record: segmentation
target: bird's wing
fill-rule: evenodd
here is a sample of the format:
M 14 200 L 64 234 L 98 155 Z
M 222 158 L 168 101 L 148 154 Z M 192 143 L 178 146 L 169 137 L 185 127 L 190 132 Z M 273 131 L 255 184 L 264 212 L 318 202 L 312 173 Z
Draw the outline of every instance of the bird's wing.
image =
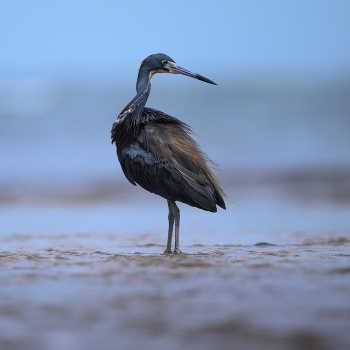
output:
M 119 159 L 124 173 L 130 182 L 135 185 L 136 183 L 148 191 L 165 197 L 167 196 L 174 200 L 179 194 L 179 185 L 181 181 L 181 175 L 164 161 L 157 161 L 152 154 L 144 150 L 142 144 L 138 141 L 134 141 L 130 146 L 124 149 Z
M 182 179 L 189 185 L 188 191 L 195 191 L 198 195 L 198 200 L 202 201 L 202 197 L 206 198 L 206 202 L 212 202 L 214 207 L 216 203 L 225 210 L 225 204 L 223 200 L 226 196 L 213 172 L 207 163 L 215 165 L 201 149 L 199 145 L 190 137 L 191 130 L 188 125 L 173 117 L 167 116 L 168 120 L 162 121 L 151 122 L 145 125 L 141 133 L 143 144 L 145 149 L 153 154 L 156 159 L 163 159 L 181 174 Z
M 139 141 L 135 141 L 122 151 L 119 158 L 124 174 L 132 184 L 138 184 L 149 192 L 162 196 L 164 198 L 175 201 L 180 201 L 189 205 L 213 212 L 217 212 L 215 202 L 210 196 L 206 196 L 193 189 L 185 180 L 179 171 L 178 171 L 164 159 L 156 159 L 154 155 L 145 149 L 145 145 Z

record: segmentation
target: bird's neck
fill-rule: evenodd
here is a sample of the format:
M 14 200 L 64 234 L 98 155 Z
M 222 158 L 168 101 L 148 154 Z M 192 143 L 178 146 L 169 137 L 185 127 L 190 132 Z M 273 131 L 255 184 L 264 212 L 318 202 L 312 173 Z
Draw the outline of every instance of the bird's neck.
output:
M 140 125 L 142 122 L 142 116 L 144 108 L 150 93 L 151 85 L 149 80 L 150 75 L 147 76 L 144 72 L 141 76 L 139 72 L 139 76 L 137 82 L 137 93 L 136 95 L 123 110 L 119 115 L 117 119 L 112 128 L 111 133 L 112 142 L 116 142 L 118 157 L 123 149 L 128 145 L 135 140 L 139 132 Z
M 127 119 L 132 120 L 134 125 L 138 123 L 142 115 L 143 109 L 145 106 L 149 96 L 151 87 L 150 80 L 152 76 L 152 71 L 146 68 L 141 67 L 138 76 L 136 87 L 137 94 L 123 110 L 119 115 L 118 119 Z
M 141 66 L 139 71 L 136 85 L 136 89 L 137 93 L 142 92 L 140 91 L 145 91 L 150 83 L 151 78 L 155 71 L 152 71 L 149 67 L 145 66 Z
M 120 114 L 118 118 L 120 121 L 124 120 L 128 120 L 133 122 L 134 125 L 138 124 L 142 115 L 142 113 L 150 93 L 151 85 L 149 82 L 148 83 L 143 85 L 142 88 L 138 89 L 136 96 L 135 96 L 123 110 Z

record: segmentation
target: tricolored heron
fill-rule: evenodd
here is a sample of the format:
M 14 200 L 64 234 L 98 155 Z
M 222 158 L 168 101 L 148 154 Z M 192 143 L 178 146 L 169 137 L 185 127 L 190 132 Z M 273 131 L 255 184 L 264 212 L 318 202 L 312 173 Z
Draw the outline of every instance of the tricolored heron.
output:
M 149 56 L 140 63 L 136 87 L 137 94 L 119 115 L 112 128 L 111 133 L 112 143 L 116 144 L 118 158 L 126 178 L 134 185 L 138 184 L 148 191 L 167 199 L 169 211 L 168 219 L 169 223 L 167 247 L 164 253 L 171 253 L 171 247 L 174 222 L 175 220 L 175 246 L 174 253 L 180 253 L 179 244 L 179 233 L 180 211 L 174 201 L 178 201 L 211 212 L 217 212 L 217 205 L 226 210 L 224 199 L 226 196 L 219 182 L 208 165 L 211 161 L 198 145 L 189 135 L 192 130 L 187 124 L 158 110 L 145 107 L 151 88 L 150 80 L 155 73 L 164 73 L 181 74 L 212 84 L 217 85 L 214 82 L 200 75 L 189 71 L 177 65 L 173 59 L 164 54 L 154 54 Z

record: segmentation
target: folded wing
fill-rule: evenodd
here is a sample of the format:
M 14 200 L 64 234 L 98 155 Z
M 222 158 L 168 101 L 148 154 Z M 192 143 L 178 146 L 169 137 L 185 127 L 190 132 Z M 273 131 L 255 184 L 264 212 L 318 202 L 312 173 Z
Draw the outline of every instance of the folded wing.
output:
M 165 120 L 150 120 L 141 130 L 138 138 L 122 151 L 119 158 L 124 174 L 133 185 L 137 184 L 149 191 L 170 200 L 182 202 L 201 209 L 213 212 L 217 211 L 216 204 L 225 209 L 224 197 L 226 196 L 215 176 L 208 165 L 209 159 L 201 150 L 199 146 L 189 135 L 190 130 L 188 126 L 177 119 L 167 116 Z

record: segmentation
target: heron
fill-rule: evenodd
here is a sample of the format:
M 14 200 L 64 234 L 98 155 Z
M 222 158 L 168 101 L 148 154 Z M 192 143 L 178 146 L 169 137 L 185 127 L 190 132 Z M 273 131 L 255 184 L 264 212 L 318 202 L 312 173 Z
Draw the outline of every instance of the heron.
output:
M 121 112 L 112 126 L 111 135 L 112 143 L 116 145 L 118 159 L 125 177 L 134 186 L 138 185 L 150 192 L 159 195 L 167 200 L 169 213 L 168 218 L 169 222 L 167 244 L 164 254 L 172 254 L 171 249 L 174 225 L 175 222 L 175 240 L 174 253 L 181 253 L 179 242 L 180 214 L 176 201 L 210 212 L 217 212 L 217 206 L 226 209 L 224 198 L 227 198 L 220 183 L 213 173 L 209 165 L 215 165 L 190 135 L 193 134 L 191 127 L 178 119 L 156 109 L 145 107 L 151 88 L 151 79 L 154 74 L 161 73 L 181 74 L 213 85 L 217 84 L 201 75 L 194 73 L 177 65 L 173 59 L 166 55 L 161 53 L 150 55 L 139 64 L 136 88 L 137 94 Z

